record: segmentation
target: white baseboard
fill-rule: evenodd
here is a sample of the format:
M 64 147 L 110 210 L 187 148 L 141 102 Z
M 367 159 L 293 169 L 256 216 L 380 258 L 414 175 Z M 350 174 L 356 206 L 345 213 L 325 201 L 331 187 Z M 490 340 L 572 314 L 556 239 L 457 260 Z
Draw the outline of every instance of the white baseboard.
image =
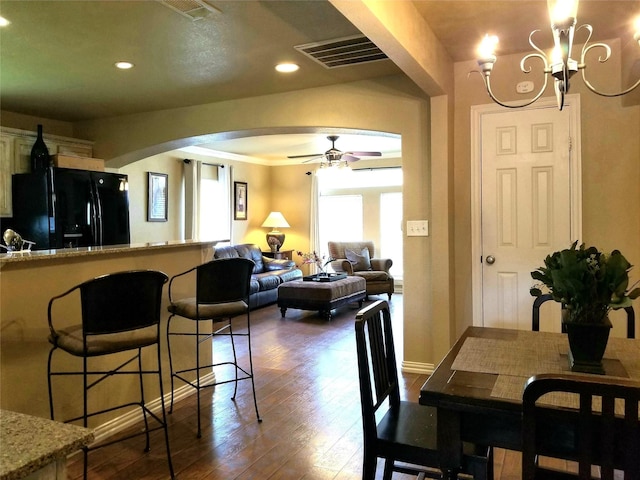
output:
M 434 364 L 427 363 L 415 362 L 403 361 L 401 365 L 401 371 L 405 373 L 410 373 L 430 375 L 432 374 L 435 368 Z
M 143 421 L 143 415 L 140 407 L 135 409 L 109 421 L 99 426 L 94 429 L 95 442 L 101 442 L 114 435 L 129 428 L 138 423 Z M 174 403 L 175 403 L 195 393 L 195 389 L 186 384 L 174 391 Z M 147 408 L 157 415 L 161 410 L 161 400 L 160 397 L 146 403 Z M 200 378 L 201 384 L 211 383 L 215 381 L 215 374 L 212 372 Z M 164 400 L 167 411 L 171 400 L 171 392 L 164 394 Z

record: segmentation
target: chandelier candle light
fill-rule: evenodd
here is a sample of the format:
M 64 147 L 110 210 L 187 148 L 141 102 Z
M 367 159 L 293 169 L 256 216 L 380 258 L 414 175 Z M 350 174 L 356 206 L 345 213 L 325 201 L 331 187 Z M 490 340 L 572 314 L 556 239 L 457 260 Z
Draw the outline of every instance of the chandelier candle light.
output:
M 273 229 L 266 234 L 266 240 L 272 252 L 276 252 L 279 251 L 285 239 L 285 234 L 279 231 L 279 228 L 289 228 L 290 226 L 280 211 L 273 211 L 268 216 L 261 226 Z
M 605 55 L 598 58 L 600 63 L 606 62 L 611 54 L 611 49 L 607 44 L 601 43 L 588 44 L 593 32 L 593 27 L 586 23 L 576 28 L 578 4 L 578 0 L 547 0 L 551 27 L 553 33 L 554 45 L 550 58 L 533 42 L 533 35 L 540 30 L 533 30 L 529 36 L 529 43 L 537 53 L 532 53 L 523 57 L 520 63 L 520 67 L 523 73 L 531 73 L 531 66 L 526 66 L 527 60 L 535 58 L 541 60 L 544 66 L 544 84 L 537 94 L 531 99 L 522 104 L 507 104 L 497 99 L 491 88 L 490 76 L 497 59 L 495 52 L 498 41 L 498 37 L 486 35 L 478 48 L 479 57 L 477 61 L 482 71 L 475 70 L 469 73 L 482 73 L 486 89 L 492 100 L 503 107 L 512 108 L 518 108 L 530 105 L 540 98 L 546 89 L 548 83 L 549 73 L 554 79 L 554 88 L 559 110 L 563 109 L 565 96 L 569 90 L 569 80 L 577 71 L 581 71 L 583 81 L 589 90 L 601 96 L 610 97 L 622 96 L 630 92 L 640 85 L 640 79 L 634 84 L 625 90 L 615 93 L 607 93 L 599 91 L 587 80 L 585 73 L 587 66 L 585 60 L 587 52 L 594 48 L 603 48 Z M 588 33 L 583 46 L 579 62 L 571 58 L 571 53 L 575 30 L 585 29 Z M 640 17 L 635 20 L 635 27 L 634 39 L 640 47 Z

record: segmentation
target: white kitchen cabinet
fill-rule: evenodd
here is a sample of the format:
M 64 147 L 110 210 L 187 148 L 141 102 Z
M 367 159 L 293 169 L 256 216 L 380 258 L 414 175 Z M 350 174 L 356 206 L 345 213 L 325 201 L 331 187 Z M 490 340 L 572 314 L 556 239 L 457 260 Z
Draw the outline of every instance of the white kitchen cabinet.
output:
M 4 134 L 0 134 L 0 216 L 11 216 L 12 212 L 11 180 L 11 176 L 13 172 L 13 137 Z

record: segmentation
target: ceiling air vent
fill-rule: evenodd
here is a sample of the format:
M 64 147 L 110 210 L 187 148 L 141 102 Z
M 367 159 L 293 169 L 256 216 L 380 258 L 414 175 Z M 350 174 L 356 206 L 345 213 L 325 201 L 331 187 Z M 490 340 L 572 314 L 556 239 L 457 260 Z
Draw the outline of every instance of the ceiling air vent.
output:
M 366 37 L 362 35 L 355 36 L 296 46 L 294 48 L 326 68 L 335 68 L 389 59 L 377 46 Z
M 212 13 L 216 14 L 221 13 L 220 10 L 204 0 L 157 0 L 158 2 L 179 13 L 194 21 L 202 19 Z

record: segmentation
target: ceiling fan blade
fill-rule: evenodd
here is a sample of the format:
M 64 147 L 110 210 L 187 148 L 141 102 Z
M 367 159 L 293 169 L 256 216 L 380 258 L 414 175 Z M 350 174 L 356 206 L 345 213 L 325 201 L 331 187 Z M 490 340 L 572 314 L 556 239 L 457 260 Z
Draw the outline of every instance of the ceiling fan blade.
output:
M 344 155 L 349 155 L 361 157 L 362 156 L 380 156 L 383 154 L 380 152 L 355 152 L 351 151 L 349 152 L 345 152 Z
M 304 163 L 308 163 L 319 159 L 323 157 L 323 154 L 318 154 L 313 156 L 310 158 L 302 162 L 304 165 Z M 288 157 L 291 158 L 297 158 L 295 157 Z M 310 156 L 308 155 L 307 155 L 305 156 Z
M 352 155 L 346 153 L 342 155 L 342 160 L 346 161 L 347 162 L 354 162 L 360 160 L 360 158 Z
M 287 158 L 293 159 L 297 158 L 314 157 L 319 157 L 323 155 L 322 153 L 318 153 L 316 154 L 310 154 L 300 155 L 288 156 Z

